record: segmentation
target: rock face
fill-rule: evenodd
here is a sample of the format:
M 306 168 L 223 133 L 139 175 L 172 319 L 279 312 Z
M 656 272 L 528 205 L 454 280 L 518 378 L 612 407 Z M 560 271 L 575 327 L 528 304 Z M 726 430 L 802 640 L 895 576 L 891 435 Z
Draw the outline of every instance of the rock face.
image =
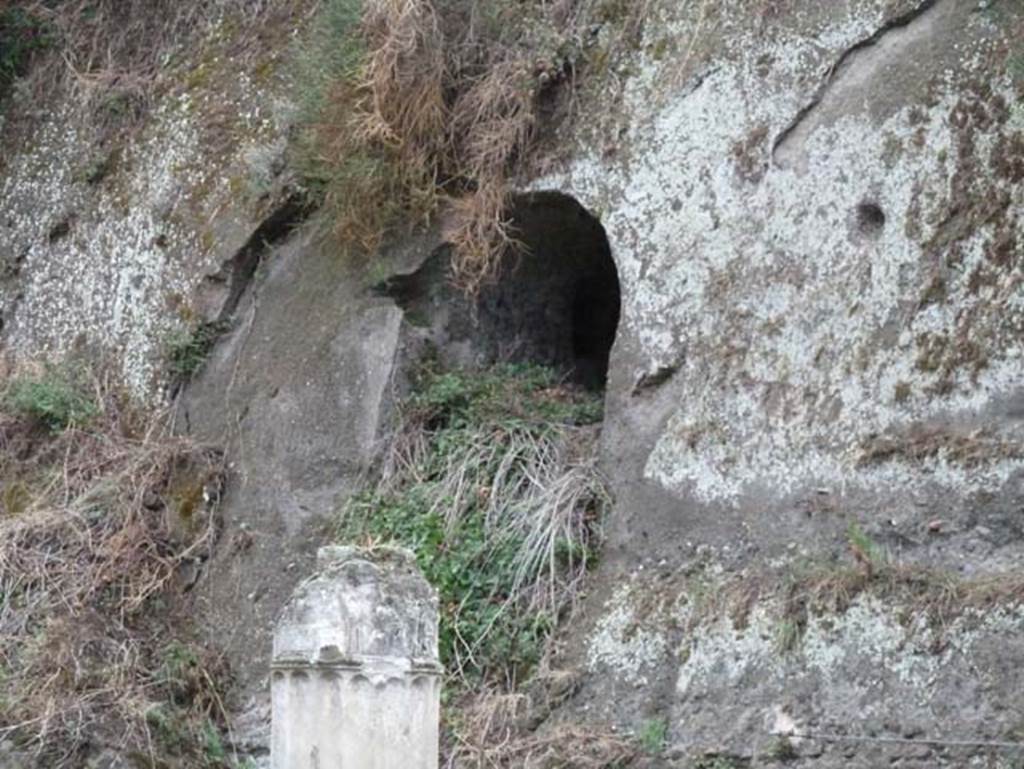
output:
M 867 544 L 887 569 L 927 563 L 936 580 L 1014 580 L 1022 564 L 1022 424 L 1024 137 L 1019 61 L 1024 20 L 1019 5 L 936 2 L 787 3 L 730 9 L 727 4 L 681 4 L 650 21 L 614 118 L 562 174 L 536 183 L 574 196 L 601 216 L 622 281 L 623 321 L 612 357 L 604 451 L 618 493 L 609 560 L 592 603 L 586 664 L 593 673 L 587 705 L 628 724 L 652 708 L 666 714 L 676 756 L 721 755 L 738 765 L 769 752 L 776 731 L 819 732 L 850 738 L 793 744 L 797 755 L 818 766 L 964 765 L 964 756 L 924 743 L 856 742 L 862 737 L 996 739 L 1017 735 L 1021 615 L 1019 591 L 935 629 L 921 595 L 849 595 L 787 630 L 787 594 L 818 589 L 801 574 L 839 574 Z M 740 583 L 753 612 L 728 601 L 712 612 L 704 597 Z M 1003 765 L 997 754 L 977 765 Z M 800 643 L 779 642 L 793 631 Z
M 539 182 L 558 185 L 601 213 L 623 283 L 623 313 L 611 409 L 649 438 L 629 472 L 695 507 L 773 513 L 792 507 L 809 489 L 826 488 L 830 498 L 862 491 L 864 504 L 896 517 L 923 500 L 959 500 L 968 494 L 1000 491 L 1023 463 L 1016 445 L 1021 342 L 1020 225 L 1022 194 L 1020 85 L 1008 74 L 1009 32 L 1019 32 L 1020 16 L 1009 3 L 985 11 L 965 3 L 862 3 L 825 9 L 812 2 L 762 14 L 708 9 L 648 23 L 648 42 L 658 51 L 662 40 L 680 55 L 644 55 L 622 98 L 623 127 L 614 152 L 583 154 L 563 177 Z M 662 369 L 673 373 L 658 392 L 635 392 L 643 375 Z
M 603 457 L 617 499 L 604 558 L 574 647 L 588 676 L 571 716 L 608 718 L 629 729 L 659 718 L 669 727 L 665 766 L 743 766 L 772 754 L 816 766 L 1010 766 L 1013 756 L 997 745 L 1021 739 L 1024 656 L 1021 571 L 1024 566 L 1024 107 L 1024 8 L 1013 0 L 849 0 L 850 2 L 650 3 L 637 49 L 591 73 L 592 82 L 620 87 L 582 105 L 567 167 L 529 184 L 531 192 L 573 198 L 599 219 L 618 270 L 623 313 L 609 363 Z M 56 118 L 6 160 L 0 185 L 0 297 L 4 351 L 16 357 L 74 347 L 77 337 L 115 352 L 137 392 L 152 392 L 154 363 L 166 330 L 182 325 L 179 305 L 207 320 L 231 314 L 235 321 L 178 404 L 181 423 L 199 436 L 226 444 L 232 468 L 220 545 L 195 591 L 212 638 L 227 649 L 250 691 L 264 683 L 273 620 L 322 540 L 326 512 L 356 484 L 372 459 L 394 383 L 399 382 L 410 317 L 396 300 L 369 290 L 382 276 L 414 273 L 438 244 L 409 237 L 386 256 L 380 274 L 322 247 L 305 231 L 239 260 L 284 196 L 254 202 L 235 192 L 253 147 L 217 155 L 191 130 L 187 105 L 169 100 L 119 167 L 97 181 L 75 173 L 74 134 Z M 271 120 L 252 146 L 277 147 Z
M 197 78 L 181 76 L 184 83 L 163 98 L 142 126 L 115 141 L 97 137 L 72 105 L 60 105 L 0 148 L 0 321 L 3 351 L 16 359 L 59 358 L 75 351 L 108 356 L 129 388 L 141 399 L 157 400 L 164 385 L 165 356 L 174 339 L 199 323 L 218 321 L 237 286 L 235 258 L 278 206 L 285 184 L 280 163 L 291 112 L 273 99 L 271 91 L 242 72 L 232 77 L 230 89 L 201 84 Z M 210 115 L 220 109 L 219 123 Z
M 243 683 L 255 685 L 266 678 L 272 626 L 294 583 L 309 573 L 317 548 L 330 537 L 330 517 L 342 496 L 357 487 L 378 445 L 378 430 L 396 361 L 401 313 L 391 302 L 368 293 L 360 267 L 312 244 L 308 236 L 297 238 L 270 252 L 260 277 L 238 307 L 234 323 L 179 401 L 178 418 L 192 434 L 205 441 L 227 445 L 232 480 L 222 508 L 222 545 L 211 560 L 205 579 L 196 587 L 196 603 L 213 639 L 231 654 Z

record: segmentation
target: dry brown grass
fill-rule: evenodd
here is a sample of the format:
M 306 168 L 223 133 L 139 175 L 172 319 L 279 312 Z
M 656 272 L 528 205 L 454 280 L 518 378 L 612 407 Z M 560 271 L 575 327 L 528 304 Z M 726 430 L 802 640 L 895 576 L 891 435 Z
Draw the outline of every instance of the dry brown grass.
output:
M 305 1 L 294 3 L 273 0 L 24 0 L 14 3 L 39 24 L 49 44 L 33 58 L 32 70 L 17 83 L 21 96 L 12 106 L 10 117 L 16 122 L 25 110 L 31 115 L 42 104 L 50 104 L 54 93 L 72 97 L 68 102 L 83 107 L 88 123 L 101 130 L 133 126 L 164 91 L 182 77 L 181 66 L 200 60 L 208 46 L 221 44 L 230 37 L 230 56 L 237 70 L 264 53 L 268 35 L 310 3 Z
M 327 0 L 327 11 L 353 20 L 314 36 L 299 75 L 300 86 L 318 92 L 306 117 L 305 164 L 322 185 L 338 239 L 372 252 L 401 217 L 425 218 L 442 208 L 446 238 L 454 245 L 454 274 L 463 288 L 473 292 L 495 278 L 499 259 L 516 240 L 508 214 L 511 187 L 531 166 L 540 121 L 559 112 L 549 108 L 560 92 L 572 92 L 583 31 L 593 2 L 466 3 L 455 0 L 366 0 L 360 8 L 353 0 Z M 352 51 L 333 73 L 320 67 L 328 50 L 340 46 Z
M 206 557 L 215 533 L 214 519 L 202 499 L 216 493 L 221 463 L 217 454 L 170 434 L 163 418 L 136 415 L 108 382 L 93 382 L 98 414 L 86 425 L 71 427 L 58 435 L 24 417 L 0 414 L 0 603 L 0 739 L 11 737 L 41 765 L 55 769 L 79 765 L 86 746 L 109 746 L 153 756 L 167 736 L 165 723 L 154 728 L 154 707 L 170 708 L 179 720 L 175 727 L 183 734 L 217 720 L 216 659 L 202 651 L 170 652 L 190 648 L 176 612 L 182 566 Z
M 894 607 L 926 618 L 930 626 L 940 631 L 947 629 L 958 619 L 974 612 L 981 612 L 1001 606 L 1024 606 L 1024 574 L 1014 573 L 969 578 L 950 572 L 911 564 L 881 563 L 870 570 L 846 566 L 830 569 L 820 567 L 794 576 L 783 591 L 784 605 L 784 619 L 802 633 L 812 615 L 843 614 L 859 596 L 871 595 Z
M 909 621 L 913 617 L 922 619 L 935 634 L 935 642 L 941 645 L 945 633 L 962 621 L 980 621 L 988 611 L 1002 607 L 1024 607 L 1024 572 L 1010 572 L 970 577 L 948 570 L 919 564 L 894 561 L 857 529 L 850 538 L 851 561 L 831 563 L 812 562 L 791 565 L 780 571 L 748 574 L 706 592 L 691 619 L 690 629 L 695 630 L 710 616 L 728 616 L 736 628 L 744 628 L 755 606 L 763 600 L 779 605 L 779 647 L 784 652 L 796 649 L 813 618 L 842 615 L 860 599 L 870 597 L 898 612 Z
M 705 622 L 726 616 L 737 630 L 746 628 L 754 609 L 760 604 L 771 606 L 776 614 L 779 650 L 785 653 L 797 649 L 812 620 L 818 617 L 841 616 L 863 598 L 874 599 L 898 614 L 905 622 L 923 622 L 933 633 L 933 642 L 942 646 L 947 632 L 956 632 L 962 623 L 971 624 L 983 621 L 986 613 L 994 610 L 1024 607 L 1024 572 L 1012 571 L 974 576 L 924 564 L 896 561 L 881 547 L 873 542 L 855 525 L 848 532 L 850 559 L 832 562 L 817 561 L 797 562 L 776 568 L 752 571 L 724 582 L 697 580 L 689 584 L 686 593 L 695 604 L 686 629 L 695 634 Z
M 609 769 L 629 766 L 640 754 L 635 741 L 609 729 L 565 724 L 538 730 L 531 729 L 531 709 L 533 705 L 524 695 L 481 691 L 460 703 L 459 721 L 450 731 L 449 744 L 445 747 L 442 765 L 448 769 L 546 769 L 551 766 L 566 769 Z
M 1000 437 L 991 430 L 958 430 L 945 427 L 920 428 L 872 436 L 862 442 L 860 455 L 857 460 L 859 466 L 871 466 L 898 459 L 917 462 L 939 459 L 944 459 L 967 468 L 976 468 L 1001 459 L 1018 459 L 1024 456 L 1024 446 L 1020 442 Z

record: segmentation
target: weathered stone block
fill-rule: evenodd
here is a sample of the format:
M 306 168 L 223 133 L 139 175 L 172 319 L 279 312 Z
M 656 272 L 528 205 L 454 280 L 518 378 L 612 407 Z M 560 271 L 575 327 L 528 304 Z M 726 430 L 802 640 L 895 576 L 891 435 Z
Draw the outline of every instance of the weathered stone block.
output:
M 272 682 L 273 717 L 271 758 L 272 769 L 323 769 L 327 767 L 359 767 L 363 769 L 436 769 L 438 762 L 441 672 L 437 649 L 437 598 L 407 551 L 387 548 L 370 551 L 352 547 L 327 547 L 318 552 L 318 572 L 299 586 L 284 609 L 275 631 Z

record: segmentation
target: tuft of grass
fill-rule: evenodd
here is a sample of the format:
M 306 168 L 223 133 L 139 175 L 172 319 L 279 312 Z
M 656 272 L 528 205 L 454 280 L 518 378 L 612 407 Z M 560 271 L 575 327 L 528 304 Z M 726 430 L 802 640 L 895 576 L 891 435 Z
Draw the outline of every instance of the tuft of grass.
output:
M 499 366 L 484 371 L 462 372 L 426 371 L 402 410 L 403 422 L 386 457 L 382 476 L 373 488 L 351 499 L 341 512 L 340 536 L 348 541 L 393 542 L 411 548 L 426 576 L 439 592 L 441 606 L 440 643 L 442 660 L 457 683 L 493 682 L 510 690 L 539 662 L 545 642 L 558 620 L 571 608 L 599 544 L 599 524 L 609 499 L 595 462 L 591 424 L 599 413 L 595 396 L 560 384 L 551 371 L 532 366 Z
M 44 425 L 54 432 L 59 432 L 73 426 L 82 426 L 97 416 L 98 408 L 93 395 L 88 389 L 83 373 L 68 365 L 60 366 L 45 366 L 40 373 L 16 378 L 10 382 L 3 396 L 3 405 L 15 414 L 34 420 Z
M 806 622 L 804 617 L 798 614 L 795 619 L 791 619 L 787 618 L 780 621 L 776 629 L 776 648 L 783 654 L 795 651 L 798 647 L 804 631 L 806 627 Z
M 648 719 L 641 725 L 636 734 L 636 739 L 642 751 L 650 756 L 658 756 L 663 752 L 667 744 L 668 730 L 668 721 L 664 718 Z
M 876 570 L 885 566 L 889 560 L 888 553 L 870 538 L 857 523 L 851 522 L 847 529 L 847 540 L 852 554 L 862 570 L 869 576 Z
M 510 5 L 499 0 L 465 3 L 452 0 L 328 0 L 296 56 L 295 81 L 301 104 L 299 160 L 311 189 L 316 190 L 333 218 L 335 235 L 344 243 L 371 252 L 402 220 L 423 219 L 444 208 L 446 238 L 453 244 L 455 273 L 460 285 L 472 292 L 495 277 L 499 259 L 515 242 L 508 213 L 511 184 L 530 164 L 542 114 L 563 86 L 571 88 L 589 27 L 583 3 L 579 8 L 531 0 Z
M 220 322 L 202 323 L 190 331 L 182 331 L 172 335 L 166 345 L 165 356 L 169 372 L 174 379 L 180 382 L 187 381 L 202 367 L 217 341 L 226 329 L 226 324 Z

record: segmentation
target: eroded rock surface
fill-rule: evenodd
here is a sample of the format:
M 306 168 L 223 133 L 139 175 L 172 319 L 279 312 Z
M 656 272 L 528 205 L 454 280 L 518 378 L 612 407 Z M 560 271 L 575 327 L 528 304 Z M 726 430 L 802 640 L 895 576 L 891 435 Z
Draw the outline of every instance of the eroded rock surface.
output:
M 719 4 L 673 5 L 645 26 L 643 53 L 633 58 L 618 110 L 582 138 L 584 149 L 563 173 L 536 182 L 573 195 L 601 215 L 622 280 L 624 320 L 612 357 L 604 451 L 618 497 L 600 593 L 592 598 L 583 663 L 592 673 L 582 706 L 627 724 L 655 712 L 667 713 L 678 765 L 707 753 L 744 764 L 764 752 L 778 712 L 806 728 L 863 736 L 950 735 L 995 739 L 1016 734 L 1015 667 L 987 649 L 1019 657 L 1020 594 L 1013 594 L 953 627 L 949 646 L 921 628 L 923 608 L 887 597 L 843 607 L 810 628 L 799 654 L 785 655 L 774 646 L 783 617 L 764 596 L 741 623 L 669 609 L 688 595 L 677 574 L 708 558 L 724 574 L 826 563 L 838 571 L 855 562 L 858 531 L 898 563 L 923 563 L 954 577 L 1011 579 L 1022 567 L 1022 425 L 1019 415 L 1024 313 L 1021 236 L 1024 207 L 1022 81 L 1016 69 L 1024 23 L 1019 5 L 937 2 L 794 3 L 738 9 Z M 804 742 L 797 755 L 818 766 L 961 765 L 965 758 L 929 744 Z M 977 765 L 1003 766 L 998 751 Z
M 158 403 L 166 380 L 166 355 L 174 339 L 201 323 L 217 320 L 228 297 L 231 262 L 277 208 L 288 184 L 280 165 L 291 112 L 267 85 L 255 82 L 244 70 L 232 78 L 230 86 L 187 83 L 162 98 L 140 126 L 104 139 L 77 106 L 70 100 L 5 140 L 0 168 L 0 347 L 14 361 L 53 359 L 83 351 L 108 357 L 132 392 L 141 399 Z M 220 109 L 219 121 L 210 113 Z
M 605 557 L 577 633 L 583 686 L 559 717 L 611 719 L 626 730 L 665 717 L 670 747 L 659 761 L 684 768 L 708 754 L 742 767 L 771 750 L 780 734 L 822 732 L 906 742 L 791 741 L 805 766 L 1012 766 L 1005 750 L 940 747 L 930 737 L 1001 742 L 1020 740 L 1021 609 L 1019 595 L 1006 589 L 935 624 L 932 606 L 875 580 L 894 564 L 926 567 L 937 585 L 1011 584 L 1024 566 L 1024 245 L 1024 10 L 1015 0 L 854 0 L 842 3 L 791 0 L 753 3 L 651 3 L 637 49 L 594 66 L 600 95 L 581 101 L 567 168 L 528 185 L 574 198 L 599 219 L 618 270 L 623 312 L 609 366 L 603 456 L 617 498 Z M 308 571 L 336 501 L 356 487 L 372 460 L 395 381 L 400 383 L 412 319 L 395 300 L 370 289 L 391 274 L 412 275 L 439 244 L 410 238 L 376 271 L 273 222 L 289 198 L 284 180 L 254 198 L 246 181 L 276 167 L 288 120 L 269 97 L 243 113 L 243 140 L 225 150 L 202 131 L 215 105 L 185 91 L 166 98 L 151 120 L 110 162 L 82 154 L 74 123 L 54 114 L 3 163 L 0 179 L 0 340 L 13 357 L 57 356 L 77 346 L 111 349 L 132 389 L 148 398 L 161 391 L 159 361 L 168 334 L 199 320 L 230 320 L 221 342 L 177 404 L 180 426 L 226 448 L 230 466 L 218 549 L 193 589 L 212 642 L 228 650 L 245 692 L 265 691 L 271 624 L 295 583 Z M 791 585 L 804 572 L 848 574 L 850 568 L 876 569 L 851 599 L 805 615 L 794 630 Z M 258 703 L 240 723 L 255 756 L 266 746 L 266 714 Z M 884 554 L 885 570 L 857 558 L 866 540 Z M 476 351 L 445 349 L 451 359 L 472 359 Z M 709 608 L 707 594 L 731 597 Z

